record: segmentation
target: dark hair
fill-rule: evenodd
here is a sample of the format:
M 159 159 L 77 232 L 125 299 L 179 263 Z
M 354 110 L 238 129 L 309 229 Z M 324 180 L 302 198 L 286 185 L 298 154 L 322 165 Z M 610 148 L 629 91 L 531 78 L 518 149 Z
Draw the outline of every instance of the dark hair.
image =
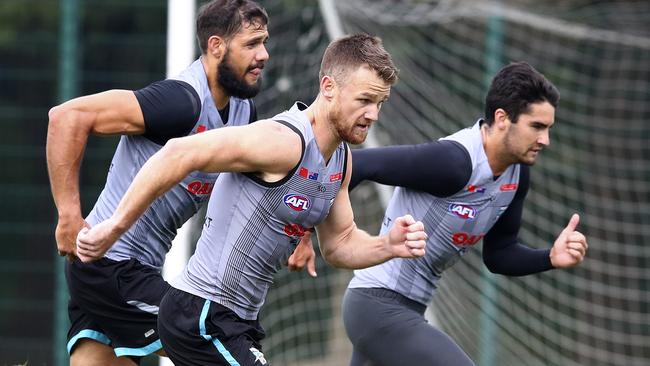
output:
M 338 83 L 344 83 L 349 73 L 356 70 L 362 65 L 366 65 L 377 72 L 378 76 L 388 83 L 392 85 L 397 81 L 399 71 L 395 66 L 389 53 L 384 49 L 380 38 L 366 34 L 356 34 L 343 37 L 331 42 L 325 51 L 321 64 L 319 75 L 320 80 L 324 75 L 331 75 Z
M 214 0 L 202 5 L 199 9 L 196 24 L 196 29 L 197 37 L 202 53 L 207 53 L 207 41 L 211 36 L 216 35 L 228 40 L 240 31 L 245 23 L 254 24 L 259 27 L 267 26 L 268 22 L 268 16 L 264 8 L 255 2 L 250 0 Z
M 490 87 L 485 100 L 485 120 L 488 125 L 492 125 L 495 111 L 500 108 L 505 110 L 511 122 L 516 123 L 520 115 L 528 112 L 530 105 L 539 102 L 547 102 L 556 107 L 560 97 L 559 92 L 555 86 L 540 73 L 527 63 L 523 62 L 516 62 L 503 67 L 492 80 Z

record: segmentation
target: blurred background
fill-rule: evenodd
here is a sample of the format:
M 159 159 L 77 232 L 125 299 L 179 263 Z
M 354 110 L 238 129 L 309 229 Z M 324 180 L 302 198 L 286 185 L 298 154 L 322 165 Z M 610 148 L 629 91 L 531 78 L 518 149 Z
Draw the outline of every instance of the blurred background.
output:
M 482 117 L 483 99 L 491 78 L 500 67 L 512 61 L 527 61 L 548 77 L 562 92 L 550 145 L 531 172 L 531 182 L 520 235 L 523 242 L 536 247 L 549 247 L 574 211 L 582 214 L 579 230 L 587 235 L 590 247 L 587 259 L 578 268 L 519 278 L 496 276 L 483 269 L 480 244 L 446 273 L 428 313 L 429 320 L 452 336 L 480 366 L 509 365 L 650 365 L 650 77 L 650 1 L 574 0 L 532 1 L 418 0 L 261 0 L 270 17 L 269 63 L 264 71 L 264 87 L 256 99 L 260 117 L 269 117 L 289 107 L 296 99 L 311 103 L 317 92 L 317 75 L 322 52 L 333 36 L 362 31 L 381 36 L 402 73 L 367 143 L 374 145 L 424 142 L 448 135 Z M 0 259 L 0 365 L 66 365 L 67 297 L 61 259 L 56 255 L 54 233 L 57 217 L 49 189 L 44 149 L 49 108 L 70 98 L 114 88 L 137 89 L 166 76 L 168 2 L 163 0 L 1 0 L 0 5 L 0 119 L 4 132 L 0 137 L 0 239 L 3 255 Z M 281 270 L 260 318 L 268 333 L 263 349 L 273 365 L 347 365 L 350 349 L 340 318 L 340 300 L 352 272 L 333 269 L 318 261 L 318 279 Z M 81 175 L 83 212 L 87 215 L 103 186 L 117 138 L 92 138 L 88 143 Z M 352 193 L 357 224 L 372 233 L 377 233 L 390 190 L 366 183 Z M 196 241 L 200 225 L 190 224 L 185 241 Z M 158 365 L 158 357 L 148 357 L 142 365 Z

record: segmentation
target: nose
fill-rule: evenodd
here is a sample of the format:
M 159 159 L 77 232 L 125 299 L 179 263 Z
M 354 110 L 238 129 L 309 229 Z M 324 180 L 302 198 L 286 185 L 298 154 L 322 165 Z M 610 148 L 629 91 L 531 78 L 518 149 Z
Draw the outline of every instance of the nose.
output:
M 372 121 L 377 121 L 378 119 L 379 111 L 379 107 L 376 105 L 369 105 L 364 115 L 365 118 Z
M 550 145 L 550 137 L 549 130 L 547 129 L 545 129 L 540 135 L 538 138 L 537 143 L 541 145 L 546 147 L 546 146 Z
M 264 62 L 268 60 L 270 56 L 265 46 L 265 45 L 262 44 L 260 50 L 257 52 L 256 57 L 256 61 L 260 62 Z

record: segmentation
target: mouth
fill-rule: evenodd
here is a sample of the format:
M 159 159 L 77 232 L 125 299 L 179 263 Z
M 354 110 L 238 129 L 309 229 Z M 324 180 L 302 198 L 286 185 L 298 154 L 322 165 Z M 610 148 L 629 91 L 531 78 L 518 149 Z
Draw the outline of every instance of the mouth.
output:
M 361 130 L 363 132 L 368 132 L 369 128 L 370 128 L 370 124 L 357 124 L 356 123 L 355 128 Z
M 264 65 L 262 64 L 255 64 L 257 65 L 253 65 L 248 68 L 247 72 L 257 77 L 259 77 L 261 74 L 264 67 Z

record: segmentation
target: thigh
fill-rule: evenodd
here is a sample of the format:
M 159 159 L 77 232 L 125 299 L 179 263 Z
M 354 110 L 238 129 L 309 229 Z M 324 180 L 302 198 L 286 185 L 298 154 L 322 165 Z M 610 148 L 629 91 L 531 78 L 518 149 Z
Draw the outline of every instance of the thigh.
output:
M 256 322 L 240 319 L 231 311 L 219 305 L 183 291 L 172 288 L 165 296 L 161 304 L 158 322 L 158 329 L 163 346 L 168 356 L 175 364 L 182 365 L 209 366 L 236 365 L 246 366 L 251 365 L 260 366 L 268 364 L 261 350 L 260 340 L 263 336 L 261 329 L 257 329 Z
M 116 357 L 112 347 L 88 338 L 85 338 L 78 341 L 75 349 L 70 358 L 70 366 L 135 366 L 139 363 L 127 357 Z
M 394 299 L 382 298 L 365 293 L 360 289 L 348 289 L 344 298 L 343 313 L 346 331 L 354 347 L 353 366 L 363 365 L 386 366 L 402 364 L 407 365 L 474 366 L 473 362 L 455 342 L 443 332 L 429 325 L 421 314 L 401 304 Z

